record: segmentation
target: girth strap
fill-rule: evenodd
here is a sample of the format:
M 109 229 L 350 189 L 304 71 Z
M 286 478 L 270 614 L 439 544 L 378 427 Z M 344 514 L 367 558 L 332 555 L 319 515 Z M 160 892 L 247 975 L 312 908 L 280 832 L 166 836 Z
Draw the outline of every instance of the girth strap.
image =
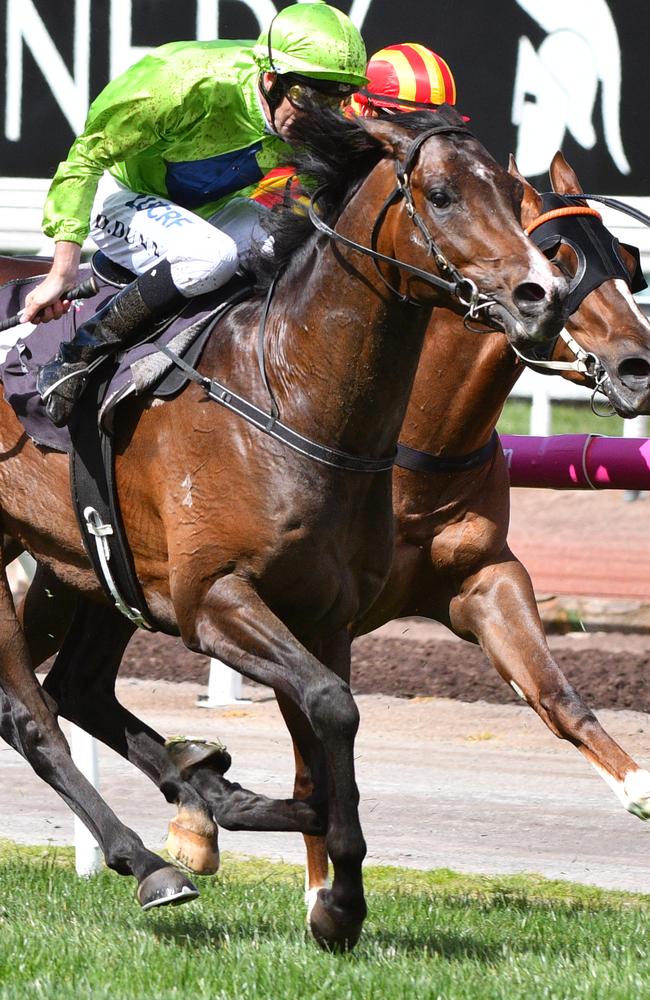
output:
M 73 448 L 70 458 L 70 469 L 73 504 L 87 554 L 95 572 L 109 598 L 122 613 L 137 626 L 154 630 L 142 589 L 138 580 L 120 512 L 116 489 L 113 440 L 98 425 L 97 414 L 116 366 L 115 359 L 107 359 L 90 381 L 76 406 L 69 426 Z
M 396 466 L 415 472 L 436 473 L 448 473 L 464 471 L 479 467 L 491 459 L 496 451 L 499 441 L 499 436 L 495 430 L 487 443 L 479 449 L 462 456 L 437 456 L 407 446 L 399 443 L 397 447 Z

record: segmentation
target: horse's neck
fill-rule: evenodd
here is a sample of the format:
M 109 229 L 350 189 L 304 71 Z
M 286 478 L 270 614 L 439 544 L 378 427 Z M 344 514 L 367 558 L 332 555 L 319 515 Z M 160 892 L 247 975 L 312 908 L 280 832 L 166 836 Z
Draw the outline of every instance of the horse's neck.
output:
M 507 397 L 521 370 L 504 336 L 497 333 L 484 335 L 467 332 L 460 317 L 448 311 L 435 310 L 428 328 L 400 440 L 411 447 L 437 455 L 461 456 L 479 448 L 487 442 L 496 425 Z
M 382 285 L 367 258 L 347 252 L 348 265 L 343 267 L 341 250 L 321 242 L 316 266 L 302 268 L 307 278 L 290 272 L 280 284 L 277 297 L 269 318 L 268 355 L 270 381 L 277 396 L 283 420 L 302 432 L 347 451 L 370 456 L 388 455 L 394 449 L 407 406 L 423 340 L 428 310 L 401 303 Z

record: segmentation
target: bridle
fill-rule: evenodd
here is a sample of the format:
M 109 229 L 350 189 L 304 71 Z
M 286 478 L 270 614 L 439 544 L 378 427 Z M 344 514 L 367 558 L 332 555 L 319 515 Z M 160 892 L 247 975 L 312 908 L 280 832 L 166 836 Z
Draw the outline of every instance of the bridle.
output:
M 542 213 L 524 230 L 542 251 L 548 253 L 562 243 L 571 247 L 578 261 L 576 273 L 570 282 L 567 300 L 567 314 L 572 315 L 591 291 L 610 278 L 624 280 L 633 293 L 647 287 L 640 266 L 640 256 L 637 247 L 621 243 L 604 227 L 600 213 L 584 203 L 587 199 L 601 202 L 650 226 L 650 218 L 638 210 L 608 197 L 585 194 L 573 195 L 561 195 L 550 192 L 542 194 Z M 561 371 L 572 371 L 591 378 L 595 382 L 591 398 L 591 409 L 597 414 L 596 397 L 598 393 L 605 395 L 604 385 L 608 379 L 606 368 L 595 353 L 584 349 L 566 329 L 562 329 L 558 336 L 530 354 L 525 354 L 511 344 L 520 361 L 541 375 Z M 574 361 L 555 361 L 553 356 L 558 340 L 563 340 L 574 356 Z M 619 253 L 618 246 L 623 246 L 636 260 L 636 270 L 631 276 Z
M 371 236 L 371 247 L 365 246 L 343 235 L 323 221 L 317 210 L 317 202 L 326 187 L 321 187 L 311 196 L 308 208 L 309 218 L 314 227 L 330 239 L 373 259 L 379 275 L 386 286 L 401 301 L 420 306 L 417 301 L 401 293 L 388 282 L 381 270 L 380 263 L 386 263 L 418 278 L 448 294 L 455 302 L 467 309 L 463 321 L 480 320 L 480 311 L 488 309 L 496 301 L 480 291 L 473 280 L 463 275 L 446 256 L 431 234 L 415 205 L 410 183 L 410 177 L 423 144 L 435 135 L 456 133 L 473 136 L 464 124 L 441 123 L 421 133 L 411 142 L 404 161 L 395 160 L 396 185 L 383 204 L 374 223 Z M 423 236 L 428 252 L 433 258 L 440 274 L 435 274 L 379 252 L 376 247 L 379 232 L 389 208 L 400 200 L 404 200 L 407 215 Z
M 599 201 L 632 217 L 650 227 L 650 218 L 639 211 L 616 200 L 604 196 L 584 195 L 560 195 L 548 193 L 542 195 L 542 213 L 527 227 L 526 232 L 544 253 L 562 241 L 572 247 L 580 265 L 570 284 L 570 312 L 575 311 L 588 293 L 609 277 L 623 278 L 634 293 L 647 286 L 641 270 L 639 249 L 627 244 L 621 244 L 636 259 L 635 273 L 630 275 L 618 252 L 618 242 L 602 224 L 600 214 L 584 204 L 586 199 Z M 526 366 L 542 374 L 550 374 L 555 371 L 573 371 L 592 378 L 595 383 L 591 398 L 591 407 L 595 414 L 602 415 L 596 405 L 597 392 L 606 395 L 603 387 L 608 378 L 605 368 L 596 353 L 585 351 L 566 329 L 562 329 L 557 337 L 535 352 L 534 357 L 526 356 L 511 343 L 511 348 Z M 436 455 L 398 443 L 396 465 L 413 472 L 433 474 L 466 472 L 481 467 L 493 458 L 498 446 L 499 438 L 495 429 L 486 445 L 460 456 Z M 554 361 L 551 357 L 560 338 L 574 354 L 575 361 Z M 578 223 L 569 233 L 568 219 Z

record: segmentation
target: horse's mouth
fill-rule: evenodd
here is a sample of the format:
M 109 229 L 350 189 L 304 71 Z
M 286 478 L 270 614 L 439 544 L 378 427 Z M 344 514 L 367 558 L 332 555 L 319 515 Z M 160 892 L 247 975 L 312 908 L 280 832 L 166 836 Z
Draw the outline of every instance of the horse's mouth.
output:
M 550 322 L 548 317 L 541 319 L 537 317 L 533 320 L 522 317 L 520 313 L 501 302 L 495 300 L 490 305 L 487 311 L 490 323 L 500 327 L 514 346 L 523 350 L 533 344 L 537 346 L 556 337 L 561 327 L 561 322 Z
M 635 393 L 620 383 L 617 378 L 612 379 L 608 373 L 599 386 L 618 416 L 627 419 L 650 414 L 650 390 L 643 393 Z

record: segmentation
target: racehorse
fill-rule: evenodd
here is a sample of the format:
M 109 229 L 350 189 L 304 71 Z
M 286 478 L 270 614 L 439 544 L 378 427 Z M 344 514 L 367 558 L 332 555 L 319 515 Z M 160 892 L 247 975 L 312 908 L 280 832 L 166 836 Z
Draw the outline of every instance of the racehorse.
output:
M 456 315 L 449 312 L 429 327 L 400 438 L 400 450 L 393 478 L 395 549 L 391 574 L 376 603 L 354 625 L 355 635 L 362 635 L 393 619 L 417 615 L 441 622 L 458 636 L 480 645 L 492 665 L 556 736 L 574 745 L 613 789 L 626 809 L 643 820 L 650 819 L 650 776 L 607 733 L 556 664 L 547 644 L 528 572 L 508 547 L 509 483 L 507 463 L 494 432 L 506 398 L 524 366 L 501 334 L 482 337 L 464 330 Z M 650 324 L 638 308 L 625 281 L 609 279 L 588 294 L 566 325 L 570 337 L 557 340 L 552 359 L 564 376 L 604 392 L 619 415 L 626 417 L 650 413 Z M 317 751 L 308 728 L 280 694 L 281 709 L 294 737 L 297 768 L 295 794 L 304 796 L 312 791 L 311 764 Z M 308 902 L 327 884 L 327 852 L 321 839 L 306 837 Z M 583 191 L 574 172 L 558 152 L 550 166 L 554 192 L 577 196 Z M 541 213 L 541 199 L 532 197 L 527 185 L 522 223 L 529 227 Z M 632 275 L 638 263 L 624 248 L 617 248 Z M 341 673 L 348 678 L 349 663 L 341 663 Z M 524 184 L 512 160 L 511 171 Z
M 0 595 L 0 683 L 5 696 L 1 733 L 67 802 L 94 834 L 111 869 L 136 876 L 142 906 L 181 901 L 197 894 L 190 880 L 144 847 L 135 833 L 124 826 L 74 767 L 56 718 L 60 711 L 139 765 L 180 808 L 183 829 L 209 835 L 212 818 L 228 828 L 325 833 L 334 871 L 333 887 L 321 892 L 311 912 L 311 930 L 326 947 L 351 947 L 358 938 L 366 912 L 361 872 L 365 846 L 359 821 L 353 750 L 359 716 L 348 686 L 329 666 L 349 644 L 349 626 L 372 604 L 388 574 L 392 555 L 391 485 L 389 471 L 431 310 L 443 303 L 498 319 L 518 346 L 539 344 L 559 330 L 565 282 L 523 234 L 519 221 L 521 186 L 495 163 L 452 111 L 382 122 L 352 122 L 338 115 L 314 112 L 304 124 L 304 140 L 329 187 L 319 200 L 321 228 L 333 222 L 336 228 L 304 238 L 267 293 L 235 306 L 218 326 L 203 353 L 200 372 L 263 407 L 271 391 L 278 411 L 305 447 L 291 449 L 272 436 L 280 422 L 269 417 L 266 435 L 210 400 L 196 383 L 170 402 L 155 406 L 149 398 L 126 401 L 116 429 L 116 476 L 125 527 L 149 612 L 160 630 L 181 635 L 188 648 L 213 656 L 297 703 L 324 750 L 320 792 L 310 800 L 270 800 L 234 785 L 194 746 L 172 754 L 159 736 L 121 708 L 114 695 L 114 678 L 134 625 L 106 604 L 83 550 L 71 506 L 65 457 L 33 446 L 7 403 L 0 403 L 0 500 L 4 540 Z M 31 552 L 46 572 L 78 596 L 75 618 L 44 689 L 36 682 L 29 648 L 16 618 L 4 570 L 13 541 Z M 372 242 L 391 279 L 379 282 L 367 249 Z M 27 601 L 24 622 L 33 650 L 39 645 Z M 266 381 L 257 369 L 257 339 L 262 329 Z M 13 278 L 26 272 L 16 263 Z

